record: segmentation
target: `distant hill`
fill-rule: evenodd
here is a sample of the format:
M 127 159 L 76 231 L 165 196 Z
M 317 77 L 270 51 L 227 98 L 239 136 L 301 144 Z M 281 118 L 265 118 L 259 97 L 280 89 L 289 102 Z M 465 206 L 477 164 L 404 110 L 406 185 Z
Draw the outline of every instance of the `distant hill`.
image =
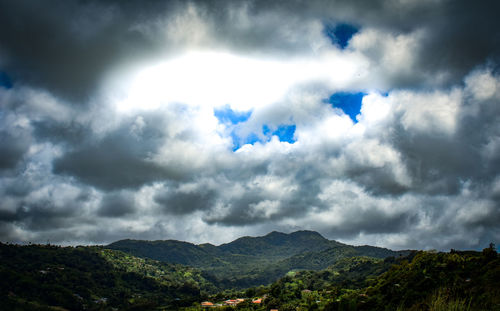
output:
M 258 237 L 243 237 L 222 245 L 203 244 L 199 245 L 173 240 L 157 241 L 123 240 L 108 244 L 107 248 L 126 252 L 136 256 L 167 262 L 192 266 L 217 276 L 221 287 L 245 287 L 269 283 L 282 276 L 289 271 L 298 269 L 311 270 L 323 269 L 334 264 L 337 260 L 348 257 L 363 256 L 377 258 L 395 257 L 408 254 L 408 251 L 393 251 L 388 249 L 370 246 L 351 246 L 332 240 L 328 240 L 318 233 L 313 231 L 299 231 L 288 234 L 274 231 L 264 236 Z
M 243 237 L 229 243 L 220 245 L 218 248 L 224 252 L 233 254 L 259 256 L 267 256 L 277 258 L 286 258 L 300 253 L 314 251 L 319 251 L 342 244 L 338 242 L 328 240 L 315 231 L 299 231 L 288 234 L 274 231 L 262 237 Z
M 190 243 L 175 240 L 156 241 L 128 240 L 116 241 L 105 248 L 118 250 L 132 254 L 136 256 L 143 257 L 170 263 L 194 266 L 210 266 L 220 264 L 218 258 L 220 255 L 220 250 L 217 248 L 211 251 L 207 245 L 201 246 Z

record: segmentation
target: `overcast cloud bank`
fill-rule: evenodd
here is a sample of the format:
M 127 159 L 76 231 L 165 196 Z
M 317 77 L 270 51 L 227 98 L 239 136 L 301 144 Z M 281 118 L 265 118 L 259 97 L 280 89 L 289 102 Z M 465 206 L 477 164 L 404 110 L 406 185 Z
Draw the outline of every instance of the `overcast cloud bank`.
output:
M 105 243 L 124 238 L 151 239 L 178 239 L 196 242 L 224 243 L 242 235 L 262 235 L 272 231 L 317 230 L 328 238 L 356 244 L 369 244 L 395 248 L 481 248 L 500 239 L 500 31 L 497 1 L 385 1 L 295 1 L 287 3 L 260 1 L 126 1 L 54 1 L 34 3 L 26 1 L 0 1 L 0 142 L 0 240 L 14 242 Z M 363 93 L 359 114 L 353 118 L 327 100 L 334 94 Z M 335 36 L 335 25 L 350 25 L 352 32 L 344 47 Z

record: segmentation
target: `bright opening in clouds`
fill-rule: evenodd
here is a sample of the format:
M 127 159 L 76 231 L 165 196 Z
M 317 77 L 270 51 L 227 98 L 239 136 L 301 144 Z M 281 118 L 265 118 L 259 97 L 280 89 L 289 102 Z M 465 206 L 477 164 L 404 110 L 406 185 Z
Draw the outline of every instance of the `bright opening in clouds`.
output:
M 230 105 L 234 110 L 243 111 L 271 103 L 279 99 L 293 83 L 297 83 L 302 79 L 307 80 L 307 66 L 298 64 L 287 66 L 284 63 L 247 58 L 226 53 L 208 52 L 190 52 L 185 55 L 141 70 L 133 76 L 131 83 L 126 86 L 126 98 L 116 104 L 118 110 L 141 109 L 152 110 L 172 102 L 178 102 L 193 105 L 215 107 Z
M 115 76 L 113 83 L 119 85 L 118 92 L 119 96 L 115 101 L 115 106 L 118 111 L 124 112 L 138 110 L 153 110 L 172 103 L 182 103 L 186 105 L 215 108 L 228 106 L 237 111 L 245 111 L 270 105 L 280 100 L 295 87 L 311 83 L 325 84 L 331 87 L 341 87 L 353 81 L 364 69 L 360 64 L 356 63 L 355 56 L 340 54 L 336 51 L 326 52 L 308 57 L 299 57 L 288 60 L 265 58 L 254 58 L 222 52 L 194 52 L 190 51 L 184 55 L 175 57 L 169 60 L 146 66 L 130 73 L 126 76 Z
M 500 239 L 500 81 L 500 39 L 497 1 L 405 1 L 379 0 L 360 2 L 315 0 L 280 3 L 265 1 L 72 1 L 32 2 L 0 0 L 0 236 L 2 242 L 105 243 L 120 239 L 178 239 L 196 242 L 224 243 L 242 235 L 261 235 L 273 231 L 315 230 L 330 238 L 348 243 L 371 244 L 394 248 L 483 248 Z

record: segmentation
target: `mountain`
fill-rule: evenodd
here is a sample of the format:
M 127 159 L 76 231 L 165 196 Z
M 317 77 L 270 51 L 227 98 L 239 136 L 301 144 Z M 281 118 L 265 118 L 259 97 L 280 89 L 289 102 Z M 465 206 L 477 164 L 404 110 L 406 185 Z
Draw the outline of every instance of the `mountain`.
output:
M 222 251 L 233 254 L 259 256 L 268 256 L 278 258 L 284 258 L 304 252 L 314 251 L 318 251 L 342 244 L 338 242 L 328 240 L 315 231 L 299 231 L 288 234 L 274 231 L 262 237 L 243 237 L 229 243 L 218 246 Z
M 220 250 L 218 249 L 212 249 L 207 245 L 196 245 L 191 243 L 174 240 L 156 241 L 146 241 L 125 239 L 115 242 L 107 246 L 108 249 L 118 250 L 141 257 L 149 258 L 164 262 L 194 266 L 203 266 L 203 267 L 222 264 L 219 262 Z
M 332 240 L 328 240 L 318 233 L 313 231 L 299 231 L 288 234 L 274 231 L 264 236 L 258 237 L 245 236 L 228 243 L 217 246 L 210 244 L 195 244 L 173 240 L 157 241 L 123 240 L 108 244 L 107 248 L 126 252 L 135 256 L 147 258 L 165 262 L 193 266 L 213 275 L 219 280 L 219 286 L 226 287 L 245 287 L 266 284 L 275 280 L 291 270 L 302 269 L 316 270 L 323 269 L 342 258 L 358 256 L 364 256 L 376 258 L 405 255 L 407 251 L 396 252 L 388 249 L 370 246 L 351 246 Z
M 309 231 L 299 231 L 289 234 L 281 233 L 275 231 L 261 237 L 242 237 L 229 243 L 216 246 L 209 244 L 204 244 L 196 245 L 191 243 L 174 240 L 152 241 L 132 240 L 128 239 L 115 242 L 108 245 L 107 248 L 124 251 L 138 256 L 151 258 L 156 260 L 187 265 L 207 267 L 222 264 L 228 260 L 233 260 L 241 255 L 253 257 L 269 257 L 283 259 L 303 252 L 312 251 L 318 251 L 342 244 L 338 242 L 327 240 L 317 232 Z

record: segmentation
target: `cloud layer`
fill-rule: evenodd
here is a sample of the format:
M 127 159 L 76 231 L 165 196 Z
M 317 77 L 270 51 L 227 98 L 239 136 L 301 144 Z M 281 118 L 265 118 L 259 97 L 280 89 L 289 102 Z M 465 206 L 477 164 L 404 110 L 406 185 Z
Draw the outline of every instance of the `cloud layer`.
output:
M 50 4 L 0 1 L 0 142 L 0 240 L 16 242 L 105 243 L 124 238 L 169 239 L 222 243 L 242 235 L 261 235 L 273 230 L 292 231 L 298 229 L 317 230 L 329 238 L 357 244 L 372 244 L 395 248 L 481 248 L 500 239 L 500 61 L 500 34 L 491 30 L 500 26 L 494 14 L 500 9 L 495 1 L 409 1 L 387 0 L 354 4 L 350 1 L 296 1 L 285 4 L 265 1 L 168 1 L 127 1 L 54 1 Z M 329 100 L 334 94 L 358 94 L 362 99 L 358 115 L 345 107 Z M 330 30 L 337 24 L 348 30 L 345 45 Z

